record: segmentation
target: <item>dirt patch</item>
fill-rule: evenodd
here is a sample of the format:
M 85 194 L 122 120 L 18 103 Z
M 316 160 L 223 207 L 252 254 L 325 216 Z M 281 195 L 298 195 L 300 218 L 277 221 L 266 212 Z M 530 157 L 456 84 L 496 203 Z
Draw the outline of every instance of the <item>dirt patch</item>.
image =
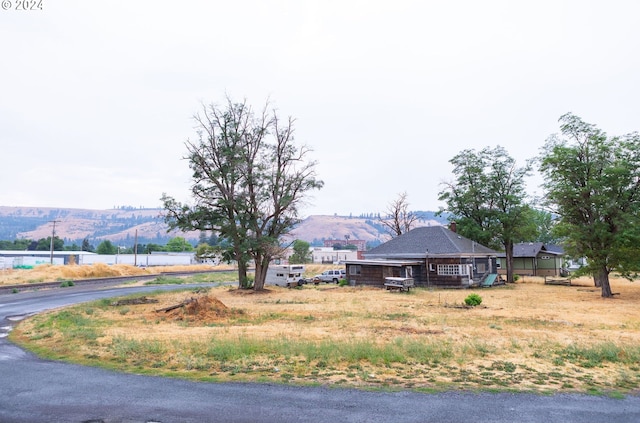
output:
M 410 334 L 423 335 L 431 335 L 442 334 L 446 333 L 442 330 L 434 329 L 422 329 L 411 327 L 399 327 L 398 331 Z
M 233 295 L 244 296 L 265 295 L 268 295 L 273 293 L 273 291 L 267 288 L 264 289 L 260 291 L 256 291 L 252 289 L 242 289 L 234 288 L 236 289 L 231 289 L 230 288 L 229 293 Z

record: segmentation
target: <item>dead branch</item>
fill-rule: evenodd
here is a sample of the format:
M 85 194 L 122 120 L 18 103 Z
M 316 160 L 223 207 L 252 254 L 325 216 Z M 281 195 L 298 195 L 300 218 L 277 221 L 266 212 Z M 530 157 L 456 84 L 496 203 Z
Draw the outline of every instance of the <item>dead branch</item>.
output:
M 186 300 L 181 303 L 166 307 L 161 309 L 155 310 L 155 312 L 168 312 L 174 310 L 178 308 L 184 307 L 189 304 L 193 302 L 198 302 L 197 298 L 191 298 Z
M 160 302 L 156 299 L 154 299 L 148 298 L 144 296 L 142 297 L 136 298 L 126 299 L 115 301 L 111 303 L 112 306 L 131 305 L 136 305 L 145 304 L 156 303 Z

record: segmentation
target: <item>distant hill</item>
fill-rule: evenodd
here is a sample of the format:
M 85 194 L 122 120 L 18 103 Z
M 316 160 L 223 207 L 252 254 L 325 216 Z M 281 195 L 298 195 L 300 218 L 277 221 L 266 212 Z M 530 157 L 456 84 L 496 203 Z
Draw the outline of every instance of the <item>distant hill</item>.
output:
M 167 225 L 163 222 L 162 209 L 147 209 L 128 207 L 106 210 L 76 209 L 37 207 L 10 207 L 0 206 L 0 240 L 28 239 L 37 240 L 51 236 L 54 220 L 56 235 L 69 244 L 75 243 L 80 245 L 85 238 L 94 246 L 107 239 L 118 245 L 132 246 L 137 232 L 138 244 L 154 243 L 164 245 L 172 237 L 181 236 L 196 244 L 200 236 L 198 232 L 183 233 L 179 232 L 167 233 Z M 325 239 L 345 239 L 346 234 L 351 239 L 364 240 L 373 245 L 386 241 L 389 237 L 375 215 L 357 217 L 313 215 L 301 222 L 289 235 L 289 240 L 300 239 L 318 245 Z M 446 218 L 434 216 L 434 212 L 416 212 L 420 217 L 415 226 L 439 225 L 446 223 Z

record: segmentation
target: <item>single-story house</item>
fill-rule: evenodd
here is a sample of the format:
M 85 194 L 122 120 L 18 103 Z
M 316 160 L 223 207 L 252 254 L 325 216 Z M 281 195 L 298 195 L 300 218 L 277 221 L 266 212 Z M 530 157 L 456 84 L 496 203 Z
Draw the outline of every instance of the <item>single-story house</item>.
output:
M 531 242 L 527 243 L 519 243 L 514 245 L 513 254 L 513 273 L 522 276 L 562 276 L 566 274 L 565 263 L 565 255 L 563 250 L 559 245 L 546 244 L 539 242 Z M 499 270 L 499 274 L 506 274 L 506 254 L 503 252 L 498 254 Z
M 346 276 L 351 285 L 367 285 L 384 287 L 386 277 L 413 278 L 415 286 L 428 287 L 456 287 L 463 288 L 482 284 L 493 276 L 494 280 L 497 275 L 497 252 L 476 242 L 461 236 L 454 231 L 442 226 L 429 226 L 416 228 L 364 253 L 364 260 L 346 260 Z

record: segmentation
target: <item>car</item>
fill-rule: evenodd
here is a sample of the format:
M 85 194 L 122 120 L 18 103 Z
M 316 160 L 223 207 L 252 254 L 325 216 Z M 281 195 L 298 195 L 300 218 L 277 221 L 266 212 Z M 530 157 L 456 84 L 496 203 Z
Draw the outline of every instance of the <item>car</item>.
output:
M 321 274 L 317 275 L 313 277 L 313 281 L 316 285 L 321 282 L 330 283 L 328 282 L 338 283 L 342 279 L 346 279 L 346 270 L 343 269 L 329 270 L 325 271 Z

